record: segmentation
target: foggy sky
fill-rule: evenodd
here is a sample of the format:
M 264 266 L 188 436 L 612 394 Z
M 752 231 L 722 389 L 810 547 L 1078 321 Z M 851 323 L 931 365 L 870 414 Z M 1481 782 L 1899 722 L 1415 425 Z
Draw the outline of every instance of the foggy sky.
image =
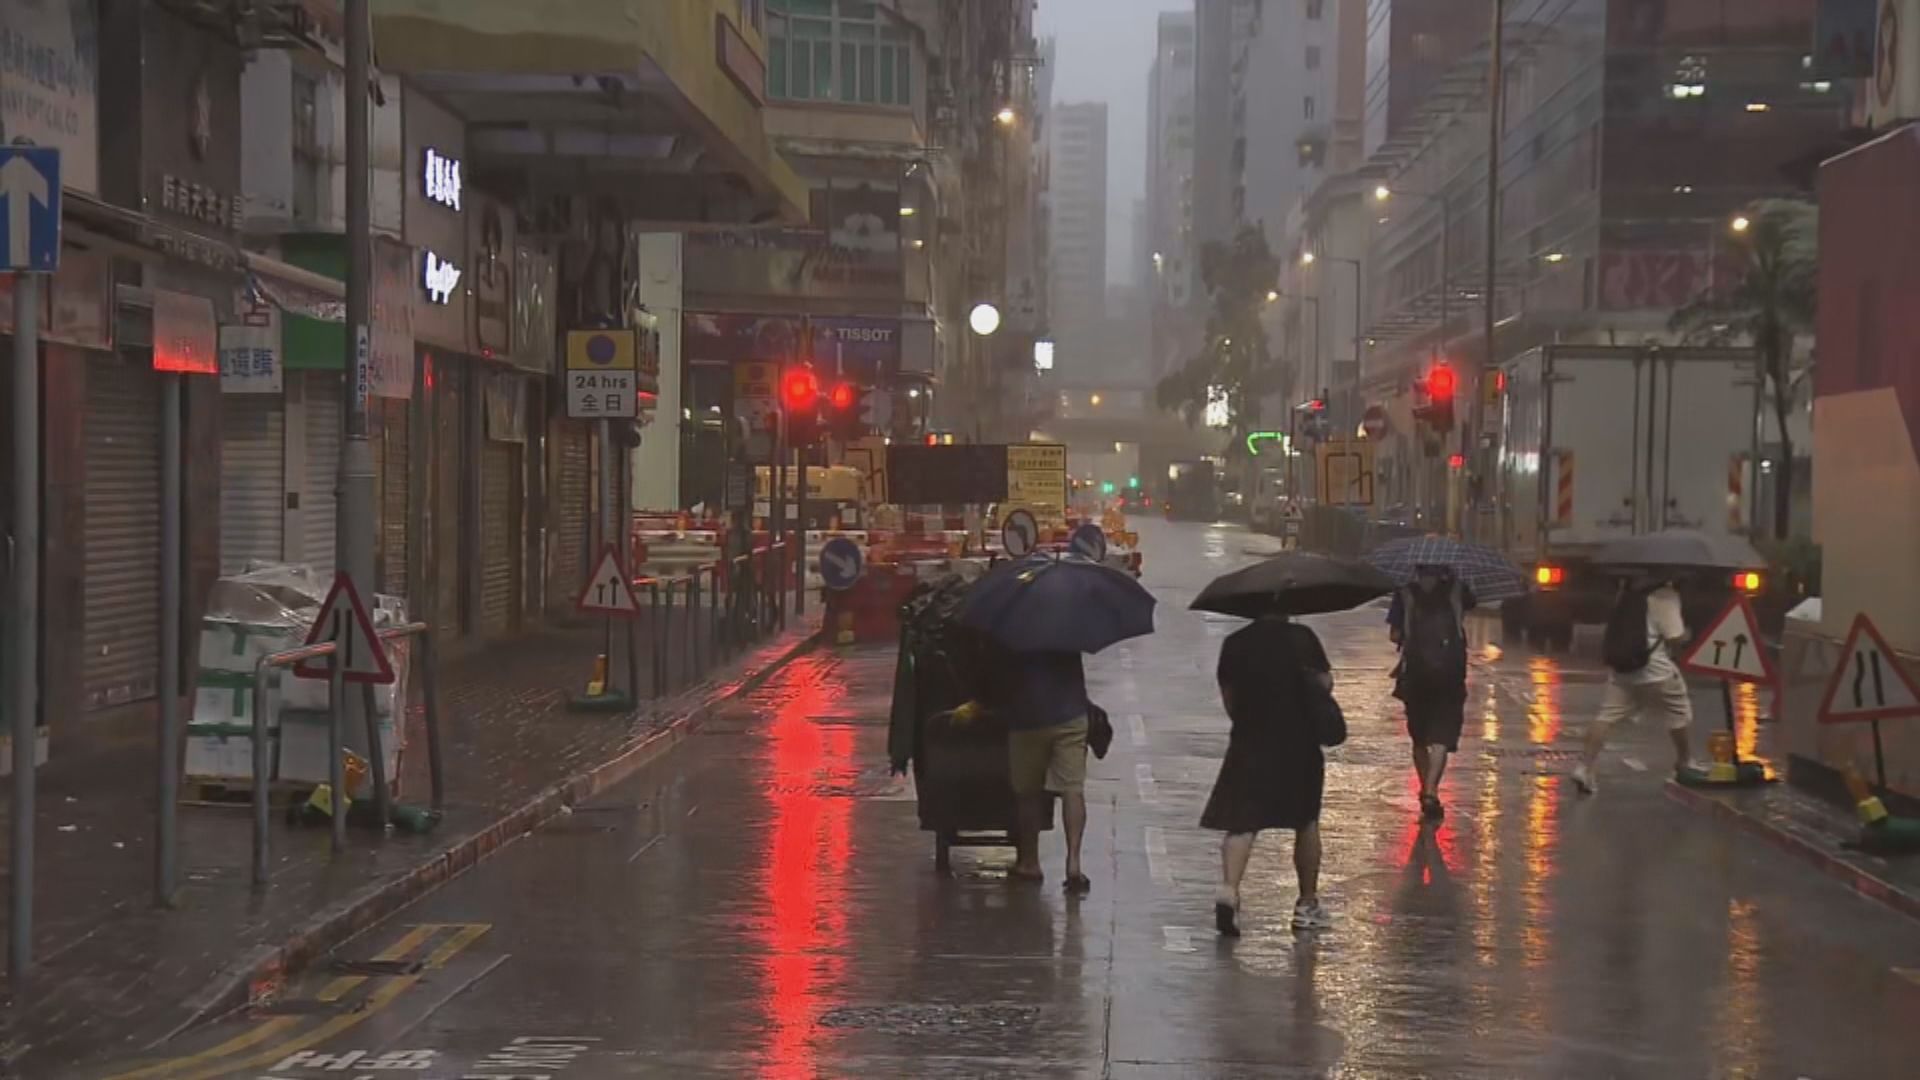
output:
M 1130 276 L 1133 201 L 1144 193 L 1147 79 L 1153 56 L 1158 15 L 1165 11 L 1192 10 L 1192 0 L 1037 0 L 1036 36 L 1054 36 L 1058 44 L 1057 69 L 1054 73 L 1054 99 L 1061 102 L 1104 101 L 1109 105 L 1107 280 L 1120 282 Z

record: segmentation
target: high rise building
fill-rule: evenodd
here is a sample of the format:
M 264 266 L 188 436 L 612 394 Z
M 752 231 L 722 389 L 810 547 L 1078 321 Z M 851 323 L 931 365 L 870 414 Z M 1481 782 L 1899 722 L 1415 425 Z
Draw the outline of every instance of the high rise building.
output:
M 1099 359 L 1102 322 L 1104 318 L 1107 247 L 1107 107 L 1105 103 L 1056 104 L 1049 116 L 1049 295 L 1056 352 L 1056 377 L 1063 386 L 1083 385 L 1100 379 Z
M 1195 21 L 1192 12 L 1164 13 L 1159 18 L 1156 51 L 1149 75 L 1146 153 L 1144 251 L 1136 251 L 1151 307 L 1152 329 L 1151 375 L 1157 379 L 1179 365 L 1190 325 L 1196 275 L 1193 190 L 1195 159 Z

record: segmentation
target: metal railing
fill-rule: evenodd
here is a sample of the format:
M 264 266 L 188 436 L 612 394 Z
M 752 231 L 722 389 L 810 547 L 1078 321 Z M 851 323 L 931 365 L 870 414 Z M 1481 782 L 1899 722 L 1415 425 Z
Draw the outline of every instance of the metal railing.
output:
M 269 728 L 269 677 L 274 670 L 287 670 L 306 660 L 328 658 L 329 677 L 328 769 L 331 798 L 331 849 L 336 854 L 345 849 L 347 796 L 344 775 L 345 672 L 332 658 L 338 653 L 336 643 L 326 642 L 261 656 L 254 668 L 252 694 L 252 725 L 253 837 L 252 882 L 257 889 L 268 886 L 271 781 L 278 771 L 278 747 L 284 743 L 284 723 L 280 740 L 272 740 Z M 421 677 L 432 809 L 436 814 L 443 810 L 445 797 L 444 767 L 439 732 L 437 669 L 429 624 L 414 622 L 377 631 L 382 643 L 417 636 L 421 646 L 416 665 Z M 383 838 L 392 819 L 392 803 L 373 684 L 361 687 L 368 741 L 369 776 Z M 396 741 L 403 735 L 407 705 L 404 695 L 397 693 L 393 706 Z
M 717 663 L 735 656 L 770 633 L 786 628 L 786 591 L 789 583 L 788 544 L 781 542 L 755 549 L 727 561 L 698 566 L 683 574 L 638 577 L 633 584 L 647 595 L 646 619 L 652 696 L 658 699 L 701 680 Z M 704 614 L 708 624 L 703 631 L 700 622 Z M 681 652 L 676 666 L 675 647 Z

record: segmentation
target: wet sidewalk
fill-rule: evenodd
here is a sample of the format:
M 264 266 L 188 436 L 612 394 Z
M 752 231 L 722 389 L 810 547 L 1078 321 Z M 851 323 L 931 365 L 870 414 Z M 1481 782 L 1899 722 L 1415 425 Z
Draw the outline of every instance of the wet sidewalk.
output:
M 447 794 L 446 817 L 431 834 L 378 837 L 350 829 L 348 851 L 330 858 L 328 829 L 285 825 L 276 811 L 270 887 L 263 894 L 249 887 L 252 818 L 248 807 L 181 806 L 179 894 L 171 912 L 153 907 L 153 745 L 150 737 L 110 739 L 57 756 L 41 773 L 36 851 L 36 967 L 24 993 L 4 986 L 9 1009 L 0 1026 L 0 1071 L 7 1075 L 57 1075 L 74 1061 L 132 1053 L 198 1019 L 272 990 L 279 976 L 440 883 L 578 798 L 584 798 L 671 747 L 695 718 L 802 650 L 819 621 L 812 613 L 726 663 L 717 661 L 704 627 L 674 636 L 665 693 L 657 697 L 644 633 L 641 641 L 639 708 L 624 714 L 568 712 L 566 698 L 579 691 L 602 645 L 599 624 L 550 630 L 443 662 L 440 686 Z M 416 683 L 403 776 L 403 802 L 428 802 L 424 727 Z M 624 649 L 615 635 L 615 685 L 625 685 Z

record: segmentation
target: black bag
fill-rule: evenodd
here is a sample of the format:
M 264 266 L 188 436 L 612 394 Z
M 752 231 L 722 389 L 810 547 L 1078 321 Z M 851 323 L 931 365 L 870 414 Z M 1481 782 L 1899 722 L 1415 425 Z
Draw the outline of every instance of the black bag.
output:
M 1104 759 L 1111 745 L 1114 734 L 1107 711 L 1097 705 L 1089 703 L 1087 714 L 1088 725 L 1087 742 L 1089 748 L 1097 759 Z
M 1605 626 L 1602 647 L 1602 660 L 1616 673 L 1629 674 L 1643 670 L 1651 660 L 1653 647 L 1648 628 L 1648 592 L 1625 585 Z
M 1302 670 L 1301 675 L 1303 707 L 1317 742 L 1323 747 L 1336 747 L 1345 742 L 1348 733 L 1343 711 L 1330 690 L 1320 682 L 1316 672 Z
M 1445 589 L 1428 592 L 1409 587 L 1403 595 L 1402 655 L 1398 675 L 1409 687 L 1420 692 L 1453 688 L 1464 684 L 1467 664 L 1463 625 L 1463 606 L 1458 582 L 1449 582 Z

